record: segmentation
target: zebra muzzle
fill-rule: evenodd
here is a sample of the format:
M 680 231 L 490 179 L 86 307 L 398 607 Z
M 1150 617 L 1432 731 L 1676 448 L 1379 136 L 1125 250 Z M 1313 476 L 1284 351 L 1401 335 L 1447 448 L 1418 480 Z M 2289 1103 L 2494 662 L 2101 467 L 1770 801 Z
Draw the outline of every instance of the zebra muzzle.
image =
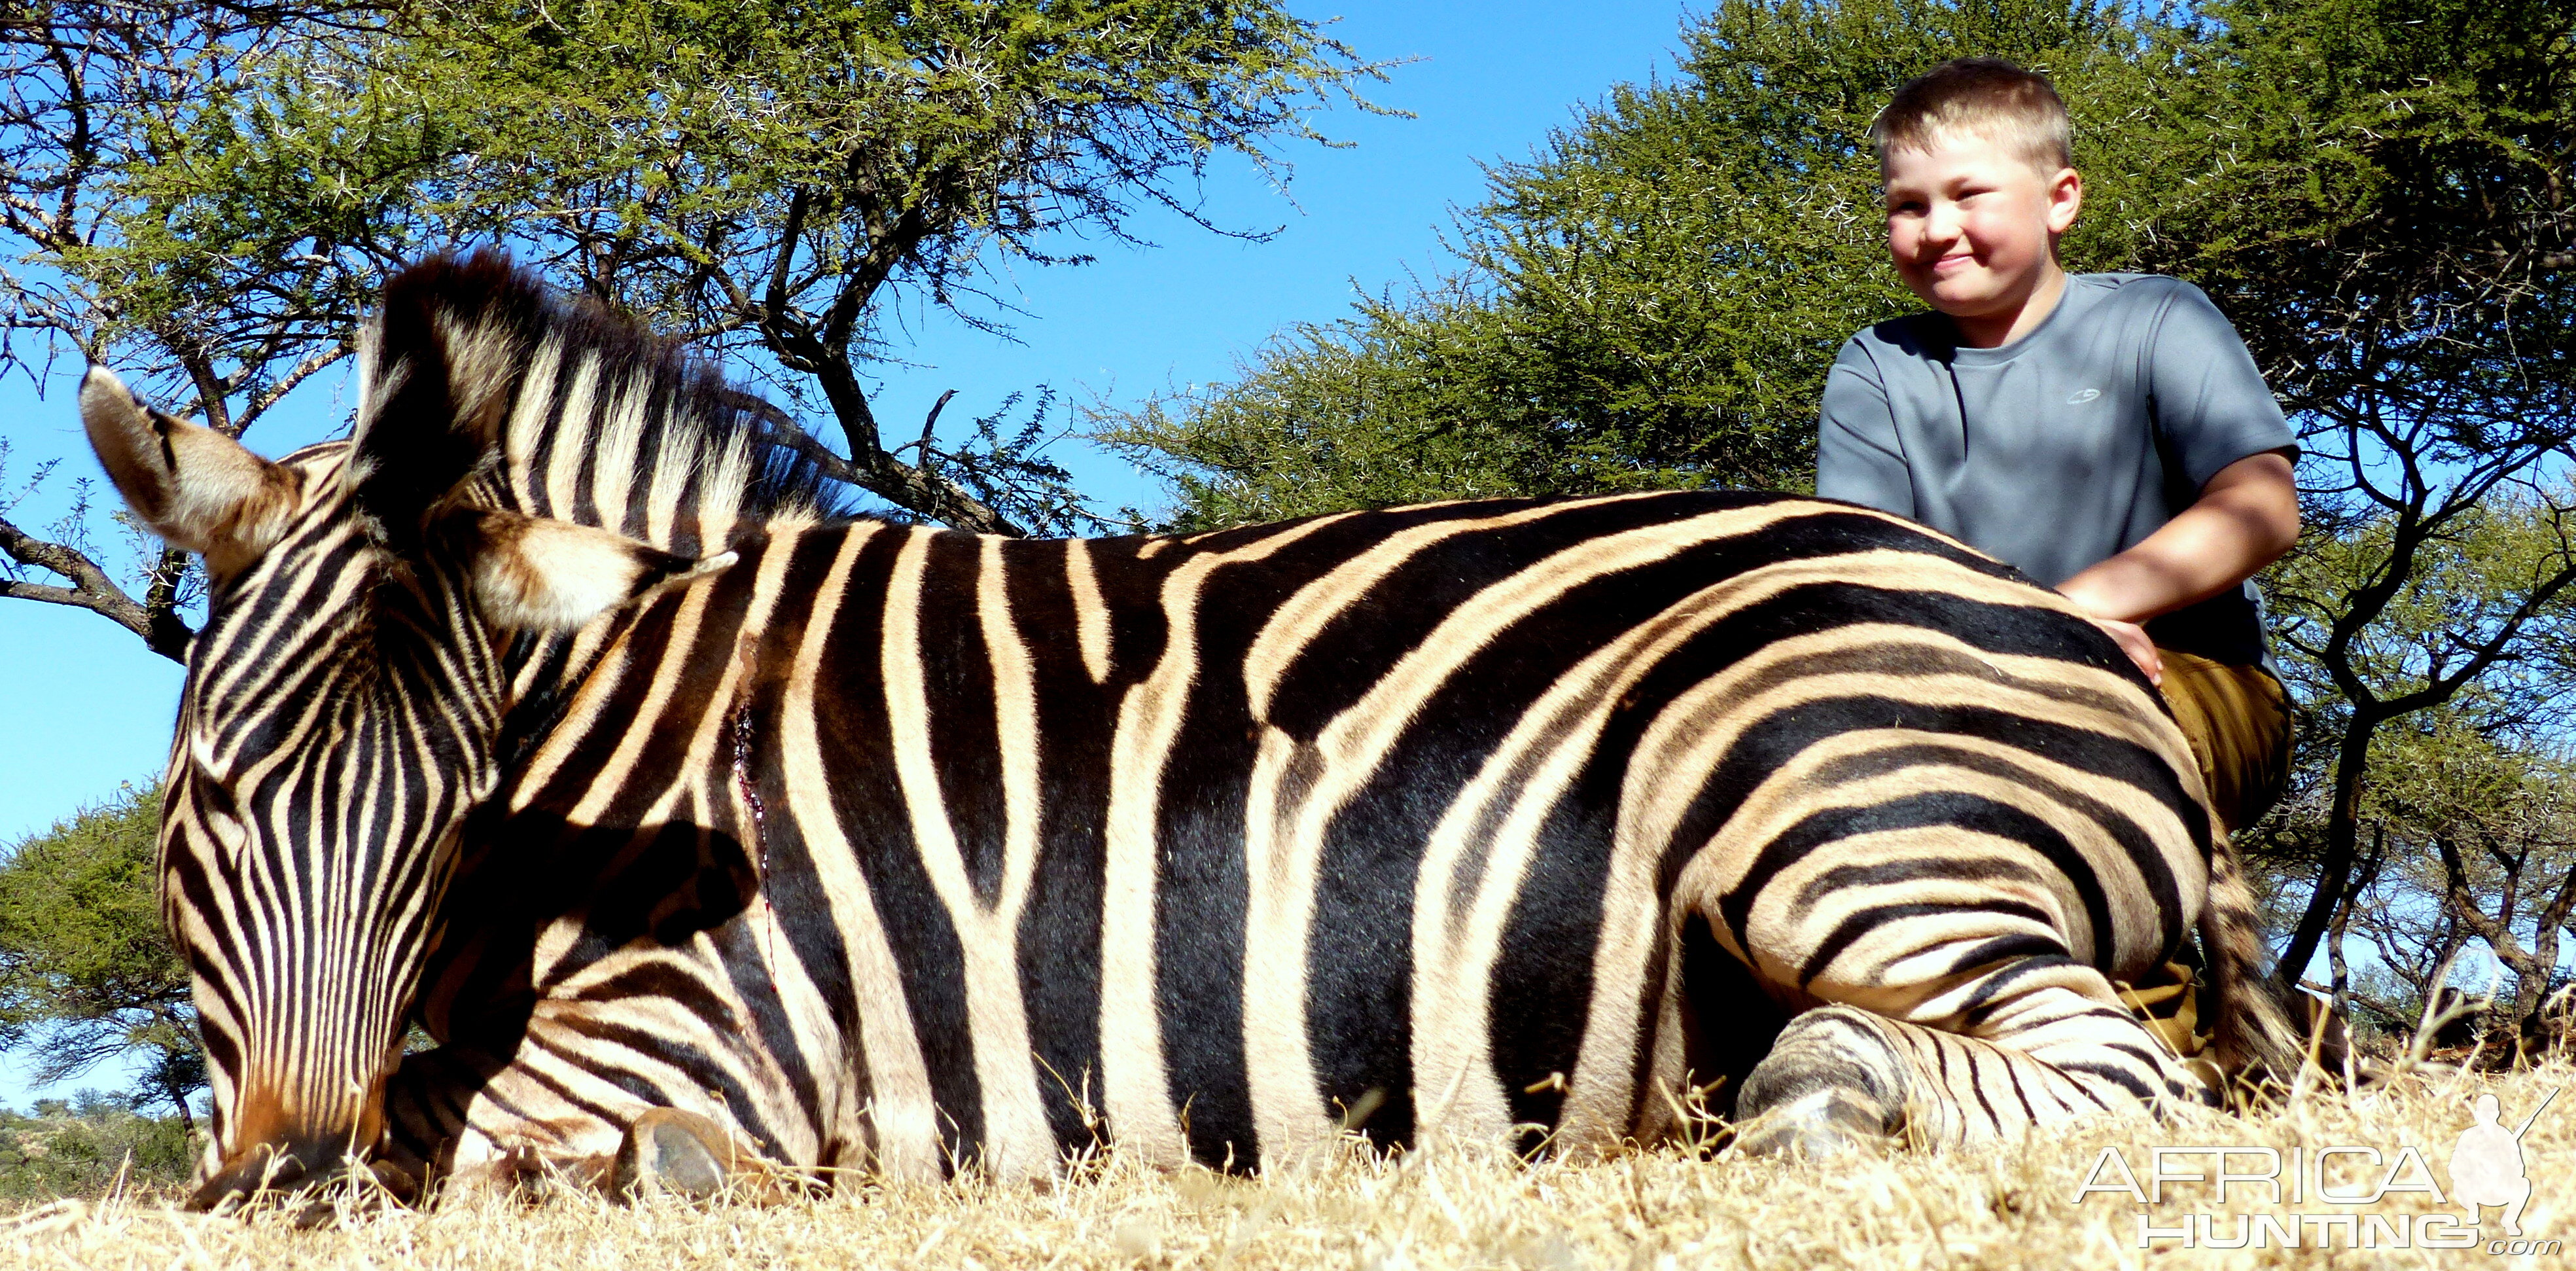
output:
M 258 1144 L 217 1170 L 191 1194 L 186 1207 L 198 1212 L 237 1213 L 273 1206 L 290 1214 L 300 1227 L 324 1226 L 344 1214 L 387 1204 L 407 1204 L 419 1198 L 419 1182 L 406 1171 L 388 1162 L 371 1162 L 348 1152 L 342 1143 L 287 1146 Z

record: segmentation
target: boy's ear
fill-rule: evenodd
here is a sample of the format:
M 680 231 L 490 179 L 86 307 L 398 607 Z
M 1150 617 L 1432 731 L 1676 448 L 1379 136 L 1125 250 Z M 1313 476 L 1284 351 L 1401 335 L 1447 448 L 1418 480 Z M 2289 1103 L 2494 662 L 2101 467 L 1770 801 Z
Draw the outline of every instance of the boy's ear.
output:
M 2047 187 L 2048 205 L 2047 226 L 2051 235 L 2062 235 L 2068 231 L 2079 215 L 2083 193 L 2081 177 L 2073 167 L 2059 169 L 2049 180 Z
M 697 560 L 674 555 L 616 533 L 563 521 L 492 510 L 464 510 L 447 517 L 449 542 L 464 553 L 475 599 L 486 618 L 505 630 L 541 633 L 572 631 L 614 608 L 663 587 L 679 585 L 722 571 L 737 559 L 732 551 Z
M 228 575 L 249 565 L 281 537 L 295 502 L 297 478 L 287 470 L 256 455 L 223 433 L 147 408 L 111 371 L 92 365 L 78 394 L 85 430 L 99 460 L 133 512 L 174 547 L 201 553 L 215 576 Z

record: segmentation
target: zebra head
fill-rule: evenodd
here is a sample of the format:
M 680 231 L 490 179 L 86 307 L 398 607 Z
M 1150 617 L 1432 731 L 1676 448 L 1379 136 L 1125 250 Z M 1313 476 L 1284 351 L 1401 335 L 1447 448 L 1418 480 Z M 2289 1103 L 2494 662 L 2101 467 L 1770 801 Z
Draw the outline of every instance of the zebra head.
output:
M 306 1186 L 358 1170 L 383 1130 L 383 1084 L 394 1067 L 465 817 L 499 779 L 495 747 L 512 692 L 506 664 L 513 640 L 574 630 L 647 591 L 725 567 L 732 553 L 692 560 L 606 530 L 507 510 L 498 437 L 521 377 L 538 295 L 523 287 L 458 285 L 482 260 L 413 270 L 392 284 L 360 354 L 364 391 L 353 437 L 269 462 L 219 432 L 147 408 L 106 369 L 92 368 L 80 396 L 92 446 L 134 513 L 174 546 L 202 553 L 210 582 L 209 618 L 191 646 L 167 780 L 159 858 L 163 916 L 190 966 L 214 1091 L 213 1140 L 199 1166 L 199 1206 L 269 1187 Z

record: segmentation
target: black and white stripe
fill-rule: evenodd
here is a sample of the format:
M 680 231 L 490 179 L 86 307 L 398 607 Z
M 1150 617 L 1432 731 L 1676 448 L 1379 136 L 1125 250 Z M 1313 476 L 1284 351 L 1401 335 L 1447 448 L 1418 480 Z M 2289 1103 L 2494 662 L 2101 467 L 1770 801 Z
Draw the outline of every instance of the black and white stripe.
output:
M 1680 1094 L 1725 1073 L 1738 1106 L 1959 1142 L 2207 1093 L 2115 996 L 2204 927 L 2234 1054 L 2250 1058 L 2280 1026 L 2252 984 L 2253 921 L 2179 731 L 2118 651 L 2053 594 L 1919 526 L 1853 507 L 1778 496 L 1684 493 L 1430 505 L 1179 537 L 1037 542 L 837 517 L 764 441 L 757 407 L 633 332 L 480 261 L 423 265 L 390 292 L 358 438 L 275 464 L 278 532 L 220 585 L 183 708 L 167 835 L 168 910 L 197 971 L 219 1097 L 208 1197 L 240 1191 L 262 1152 L 331 1168 L 351 1142 L 404 1175 L 471 1173 L 529 1159 L 596 1170 L 649 1108 L 700 1112 L 776 1163 L 934 1177 L 969 1163 L 1021 1178 L 1106 1138 L 1148 1159 L 1251 1167 L 1296 1158 L 1353 1125 L 1385 1144 L 1543 1129 L 1565 1151 L 1672 1133 Z M 615 597 L 549 629 L 534 599 L 600 592 L 575 550 L 610 552 Z M 614 532 L 565 547 L 488 512 Z M 410 1018 L 443 1044 L 395 1064 L 390 1047 Z

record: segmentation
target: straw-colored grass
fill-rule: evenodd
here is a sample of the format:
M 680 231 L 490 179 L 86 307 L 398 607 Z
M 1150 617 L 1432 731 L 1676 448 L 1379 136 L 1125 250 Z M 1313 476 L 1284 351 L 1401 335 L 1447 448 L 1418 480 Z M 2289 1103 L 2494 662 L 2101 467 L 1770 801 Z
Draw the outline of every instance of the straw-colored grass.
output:
M 2386 1162 L 2413 1145 L 2447 1185 L 2449 1155 L 2477 1092 L 2497 1093 L 2511 1126 L 2555 1087 L 2576 1084 L 2576 1067 L 2489 1077 L 2427 1069 L 2359 1097 L 2310 1092 L 2285 1109 L 2244 1117 L 2194 1112 L 2163 1125 L 2111 1122 L 1994 1150 L 1910 1153 L 1829 1165 L 1638 1151 L 1604 1161 L 1521 1164 L 1500 1153 L 1458 1149 L 1386 1158 L 1351 1151 L 1251 1180 L 1099 1164 L 1045 1188 L 962 1181 L 942 1188 L 863 1184 L 824 1199 L 785 1205 L 648 1203 L 628 1207 L 581 1195 L 539 1203 L 465 1198 L 433 1210 L 366 1209 L 325 1230 L 297 1231 L 279 1217 L 206 1218 L 137 1197 L 61 1202 L 0 1220 L 0 1265 L 39 1268 L 548 1268 L 648 1271 L 669 1267 L 1202 1268 L 1721 1268 L 2111 1267 L 2567 1265 L 2565 1254 L 2492 1255 L 2485 1249 L 2350 1249 L 2339 1233 L 2334 1250 L 2308 1248 L 2226 1251 L 2137 1248 L 2140 1213 L 2170 1227 L 2197 1213 L 2428 1213 L 2431 1198 L 2410 1192 L 2370 1206 L 2272 1204 L 2261 1188 L 2235 1187 L 2223 1205 L 2203 1186 L 2172 1187 L 2150 1211 L 2118 1195 L 2075 1196 L 2107 1147 L 2118 1146 L 2144 1182 L 2150 1145 L 2374 1146 Z M 2576 1240 L 2576 1093 L 2544 1113 L 2522 1144 L 2535 1194 L 2521 1222 L 2528 1236 Z M 2359 1161 L 2340 1159 L 2329 1180 L 2342 1189 L 2369 1185 Z M 2232 1238 L 2237 1218 L 2218 1218 L 2217 1235 Z M 2501 1234 L 2495 1209 L 2481 1237 Z

